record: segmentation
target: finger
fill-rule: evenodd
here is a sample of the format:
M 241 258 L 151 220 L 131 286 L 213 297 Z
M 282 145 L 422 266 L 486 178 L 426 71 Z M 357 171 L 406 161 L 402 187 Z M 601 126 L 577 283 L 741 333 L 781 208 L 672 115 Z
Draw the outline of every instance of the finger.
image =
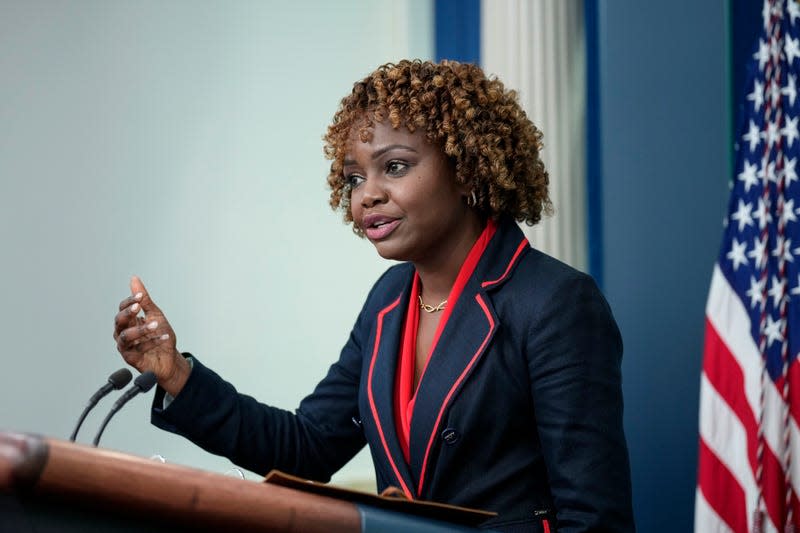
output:
M 137 316 L 142 306 L 137 302 L 135 302 L 131 305 L 121 310 L 115 316 L 114 322 L 115 324 L 115 332 L 118 332 L 137 324 Z
M 117 349 L 123 356 L 130 355 L 135 355 L 140 356 L 145 355 L 155 347 L 167 341 L 171 338 L 171 334 L 166 332 L 162 333 L 160 332 L 130 340 L 123 335 L 117 336 Z
M 137 342 L 133 349 L 129 349 L 128 352 L 134 352 L 141 355 L 145 354 L 166 343 L 170 340 L 170 336 L 167 332 L 138 341 Z
M 159 326 L 163 326 L 157 321 L 153 320 L 148 322 L 143 323 L 123 329 L 117 334 L 118 342 L 124 347 L 129 348 L 133 346 L 136 341 L 141 342 L 151 337 L 157 336 L 168 332 L 162 327 L 162 331 L 158 331 Z
M 132 305 L 132 304 L 140 302 L 143 297 L 143 292 L 134 293 L 134 294 L 122 300 L 119 305 L 119 310 L 122 310 Z
M 118 338 L 117 343 L 117 348 L 123 356 L 130 355 L 142 356 L 154 348 L 170 340 L 171 336 L 169 333 L 160 333 L 145 337 L 140 338 L 133 341 L 127 341 L 123 338 Z
M 163 314 L 158 306 L 153 301 L 143 283 L 138 276 L 132 276 L 130 283 L 131 292 L 134 296 L 141 294 L 140 304 L 145 312 L 145 314 L 150 313 L 156 313 Z

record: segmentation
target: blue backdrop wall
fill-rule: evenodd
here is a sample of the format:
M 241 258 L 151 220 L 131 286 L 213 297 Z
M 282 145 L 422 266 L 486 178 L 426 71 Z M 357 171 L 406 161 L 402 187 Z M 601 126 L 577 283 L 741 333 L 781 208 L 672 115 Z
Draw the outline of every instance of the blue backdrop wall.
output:
M 728 54 L 727 3 L 680 0 L 668 2 L 613 1 L 596 3 L 598 77 L 596 86 L 599 109 L 598 140 L 601 154 L 603 267 L 604 289 L 618 320 L 625 343 L 623 370 L 626 407 L 625 420 L 632 466 L 635 511 L 639 531 L 691 531 L 698 444 L 697 420 L 705 305 L 712 268 L 718 252 L 728 194 L 730 108 Z

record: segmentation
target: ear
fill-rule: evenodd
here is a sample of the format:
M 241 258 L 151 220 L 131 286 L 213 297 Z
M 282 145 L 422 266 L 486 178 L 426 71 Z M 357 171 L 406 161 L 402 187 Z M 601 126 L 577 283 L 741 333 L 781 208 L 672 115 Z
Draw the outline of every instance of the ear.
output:
M 456 186 L 459 192 L 465 199 L 470 196 L 471 193 L 474 189 L 475 183 L 474 185 L 473 179 L 456 174 L 455 164 L 453 161 L 452 164 L 453 174 L 455 178 Z

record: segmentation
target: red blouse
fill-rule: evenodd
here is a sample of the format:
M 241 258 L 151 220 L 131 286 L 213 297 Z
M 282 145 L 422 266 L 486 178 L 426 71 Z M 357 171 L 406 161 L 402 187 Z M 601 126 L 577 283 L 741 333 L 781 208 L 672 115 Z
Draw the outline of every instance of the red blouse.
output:
M 418 330 L 420 308 L 418 303 L 419 291 L 419 276 L 415 271 L 401 340 L 400 355 L 395 377 L 395 394 L 394 398 L 395 426 L 406 462 L 410 463 L 410 429 L 416 397 L 414 382 L 416 355 L 416 342 Z M 476 267 L 497 228 L 496 223 L 490 219 L 485 228 L 474 244 L 461 267 L 447 300 L 447 304 L 440 320 L 426 360 L 426 364 L 435 349 L 442 332 L 463 289 Z M 424 378 L 425 370 L 424 368 L 419 381 Z

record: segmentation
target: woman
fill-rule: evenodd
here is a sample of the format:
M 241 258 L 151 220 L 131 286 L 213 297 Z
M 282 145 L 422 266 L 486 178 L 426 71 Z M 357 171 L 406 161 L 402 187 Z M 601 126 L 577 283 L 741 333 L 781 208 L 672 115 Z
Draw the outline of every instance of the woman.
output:
M 131 282 L 132 296 L 121 302 L 114 335 L 123 358 L 140 371 L 153 370 L 160 381 L 151 418 L 157 426 L 183 435 L 206 449 L 260 474 L 275 468 L 324 482 L 366 444 L 370 444 L 379 490 L 398 486 L 407 496 L 496 511 L 499 515 L 484 526 L 507 531 L 633 531 L 628 456 L 622 428 L 621 339 L 609 307 L 591 278 L 531 248 L 514 221 L 536 224 L 550 207 L 547 175 L 540 157 L 541 135 L 500 81 L 488 79 L 478 67 L 452 62 L 403 61 L 383 66 L 358 83 L 341 104 L 325 137 L 332 208 L 341 209 L 356 233 L 369 239 L 382 257 L 402 261 L 377 280 L 336 363 L 294 413 L 267 406 L 241 394 L 193 357 L 177 351 L 174 332 L 137 277 Z

